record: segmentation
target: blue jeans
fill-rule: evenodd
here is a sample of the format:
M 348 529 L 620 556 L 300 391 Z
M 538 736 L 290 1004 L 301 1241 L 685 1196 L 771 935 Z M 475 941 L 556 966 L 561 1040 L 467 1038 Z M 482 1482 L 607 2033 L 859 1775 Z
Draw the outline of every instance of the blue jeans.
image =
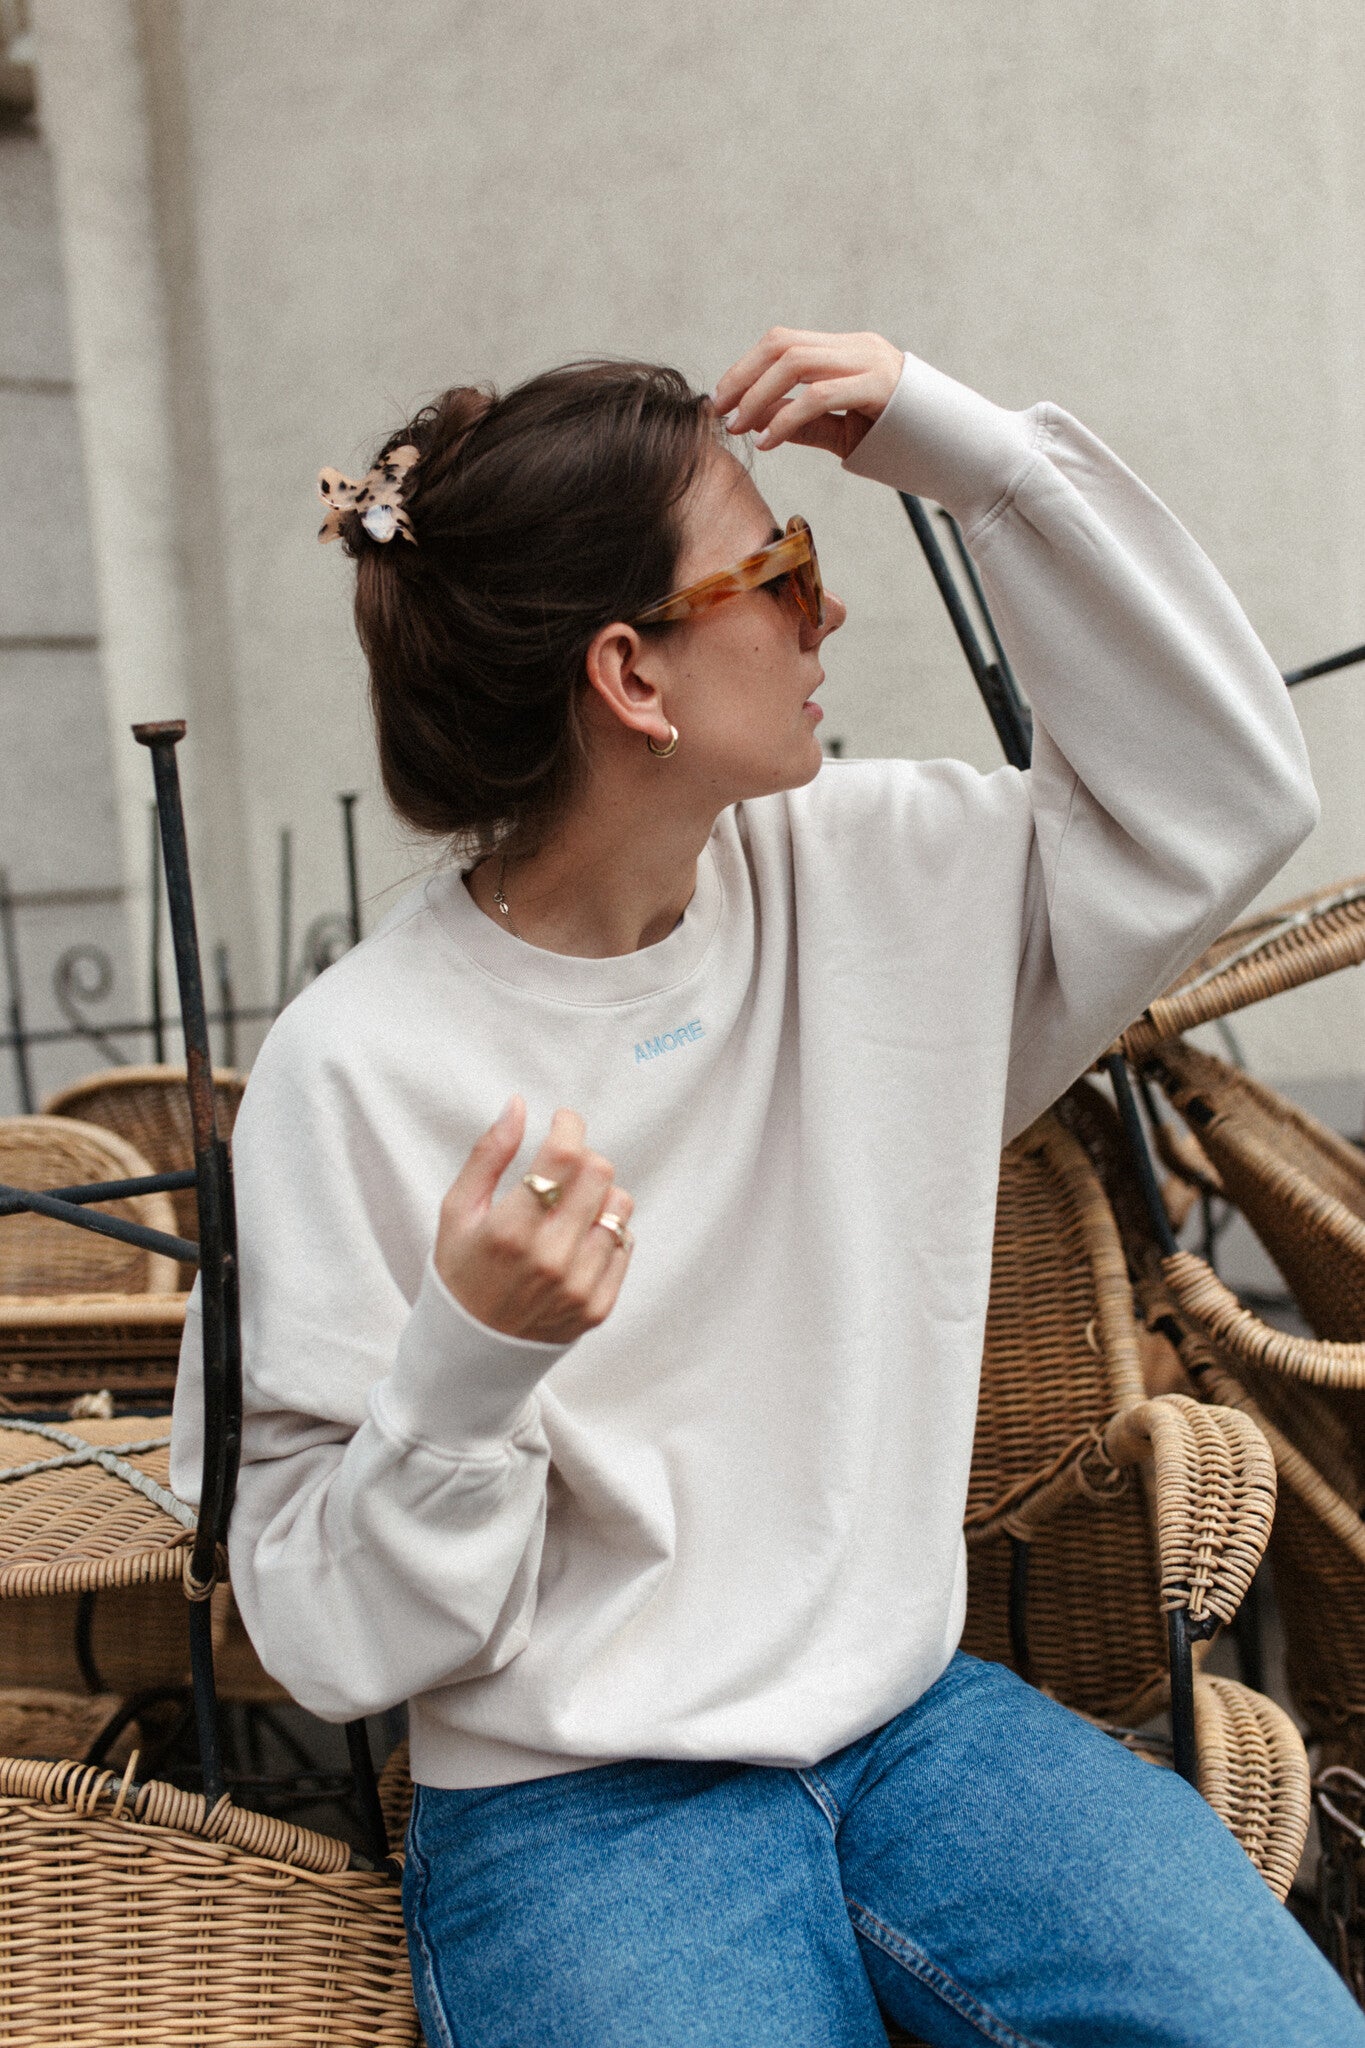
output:
M 887 2048 L 878 2008 L 934 2045 L 1071 2048 L 1365 2048 L 1365 2016 L 1205 1803 L 1181 1780 L 1142 1761 L 1002 1668 L 958 1654 L 936 1686 L 895 1720 L 807 1770 L 640 1760 L 484 1790 L 417 1789 L 403 1889 L 417 2002 L 431 2048 L 827 2048 Z

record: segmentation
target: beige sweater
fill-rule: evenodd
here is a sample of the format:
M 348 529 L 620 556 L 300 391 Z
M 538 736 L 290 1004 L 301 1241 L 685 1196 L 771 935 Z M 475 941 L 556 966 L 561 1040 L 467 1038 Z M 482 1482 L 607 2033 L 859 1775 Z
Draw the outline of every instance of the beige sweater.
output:
M 848 467 L 943 502 L 958 514 L 1036 720 L 1033 768 L 982 775 L 955 761 L 828 763 L 810 787 L 736 807 L 717 821 L 686 916 L 664 941 L 620 959 L 563 958 L 528 946 L 480 914 L 454 870 L 427 884 L 283 1013 L 255 1065 L 235 1135 L 248 1417 L 231 1551 L 232 1583 L 262 1660 L 306 1707 L 341 1720 L 410 1699 L 414 1777 L 441 1786 L 502 1782 L 634 1755 L 808 1764 L 900 1711 L 936 1679 L 957 1644 L 965 1604 L 964 1515 L 1000 1151 L 1272 877 L 1317 816 L 1304 750 L 1283 683 L 1218 574 L 1176 521 L 1087 430 L 1053 407 L 1006 413 L 910 357 L 899 391 Z M 515 1088 L 528 1097 L 532 1134 L 568 1102 L 635 1195 L 638 1250 L 608 1322 L 566 1350 L 512 1340 L 477 1325 L 447 1294 L 428 1262 L 440 1200 L 471 1144 Z M 197 1322 L 191 1315 L 176 1399 L 172 1483 L 193 1499 L 199 1458 Z

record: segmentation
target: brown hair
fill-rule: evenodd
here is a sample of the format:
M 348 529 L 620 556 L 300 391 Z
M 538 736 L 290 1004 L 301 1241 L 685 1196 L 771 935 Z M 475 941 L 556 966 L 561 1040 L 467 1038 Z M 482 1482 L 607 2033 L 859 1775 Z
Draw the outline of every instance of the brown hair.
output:
M 707 403 L 676 370 L 637 362 L 583 361 L 543 373 L 500 397 L 489 388 L 453 387 L 386 440 L 381 455 L 408 442 L 420 452 L 402 492 L 417 544 L 373 542 L 355 512 L 342 523 L 342 542 L 358 562 L 354 617 L 365 654 L 384 786 L 395 811 L 409 824 L 483 854 L 496 845 L 531 851 L 575 792 L 585 760 L 580 714 L 586 649 L 603 624 L 632 617 L 673 588 L 680 543 L 679 505 L 717 434 Z

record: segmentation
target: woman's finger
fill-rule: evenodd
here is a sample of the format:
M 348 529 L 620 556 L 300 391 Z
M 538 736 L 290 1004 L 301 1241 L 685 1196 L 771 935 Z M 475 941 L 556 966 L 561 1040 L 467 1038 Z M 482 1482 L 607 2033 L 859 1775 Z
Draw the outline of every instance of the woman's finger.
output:
M 763 428 L 777 409 L 799 385 L 858 375 L 864 366 L 833 346 L 812 344 L 793 347 L 785 351 L 751 383 L 726 416 L 726 427 L 735 435 Z
M 496 1121 L 476 1142 L 446 1196 L 446 1207 L 460 1226 L 467 1227 L 475 1223 L 487 1212 L 502 1176 L 520 1148 L 525 1130 L 526 1106 L 522 1097 L 514 1094 Z
M 613 1245 L 612 1252 L 585 1307 L 584 1316 L 590 1327 L 597 1327 L 607 1318 L 616 1302 L 630 1266 L 630 1253 L 617 1250 Z
M 571 1181 L 567 1182 L 563 1199 L 548 1213 L 542 1232 L 542 1249 L 551 1257 L 558 1257 L 566 1263 L 573 1258 L 604 1206 L 614 1181 L 614 1169 L 611 1163 L 595 1153 L 585 1149 Z
M 568 1195 L 584 1158 L 586 1126 L 582 1117 L 572 1109 L 560 1108 L 554 1113 L 548 1133 L 532 1161 L 529 1174 L 555 1185 L 560 1190 L 555 1202 L 548 1204 L 525 1185 L 510 1191 L 505 1200 L 517 1202 L 519 1209 L 534 1203 L 542 1214 L 550 1216 Z
M 724 372 L 713 393 L 713 400 L 717 410 L 723 413 L 734 407 L 757 378 L 791 347 L 806 344 L 820 345 L 837 341 L 837 337 L 813 331 L 774 327 Z
M 793 439 L 799 430 L 807 428 L 814 422 L 840 417 L 842 434 L 828 439 L 822 437 L 818 445 L 838 446 L 843 442 L 849 442 L 848 453 L 867 430 L 872 421 L 862 415 L 860 408 L 874 400 L 880 388 L 871 374 L 820 381 L 804 386 L 775 413 L 764 430 L 755 437 L 755 447 L 766 451 Z
M 579 1307 L 579 1312 L 587 1316 L 609 1271 L 615 1266 L 623 1269 L 629 1258 L 633 1240 L 627 1227 L 633 1206 L 630 1196 L 614 1184 L 608 1190 L 598 1212 L 619 1218 L 624 1243 L 620 1242 L 616 1230 L 596 1219 L 590 1224 L 566 1280 L 566 1292 Z

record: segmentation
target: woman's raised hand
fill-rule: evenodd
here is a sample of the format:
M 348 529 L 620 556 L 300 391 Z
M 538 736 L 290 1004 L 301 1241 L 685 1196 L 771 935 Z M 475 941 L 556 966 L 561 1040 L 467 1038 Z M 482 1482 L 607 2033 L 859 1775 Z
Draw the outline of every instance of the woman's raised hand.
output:
M 767 450 L 786 442 L 828 449 L 843 459 L 853 452 L 894 393 L 904 364 L 903 352 L 881 336 L 872 333 L 836 334 L 774 328 L 722 375 L 712 399 L 732 435 L 755 432 L 755 446 Z
M 586 1147 L 584 1119 L 566 1108 L 557 1111 L 531 1170 L 562 1191 L 550 1208 L 520 1182 L 495 1201 L 499 1181 L 521 1146 L 527 1116 L 524 1101 L 515 1095 L 497 1121 L 476 1143 L 442 1204 L 434 1256 L 437 1274 L 462 1306 L 479 1322 L 513 1337 L 566 1344 L 603 1321 L 616 1301 L 629 1260 L 630 1237 L 623 1229 L 633 1211 L 632 1197 L 614 1184 L 614 1166 Z M 619 1219 L 627 1243 L 621 1246 L 613 1229 L 597 1222 L 604 1212 Z

